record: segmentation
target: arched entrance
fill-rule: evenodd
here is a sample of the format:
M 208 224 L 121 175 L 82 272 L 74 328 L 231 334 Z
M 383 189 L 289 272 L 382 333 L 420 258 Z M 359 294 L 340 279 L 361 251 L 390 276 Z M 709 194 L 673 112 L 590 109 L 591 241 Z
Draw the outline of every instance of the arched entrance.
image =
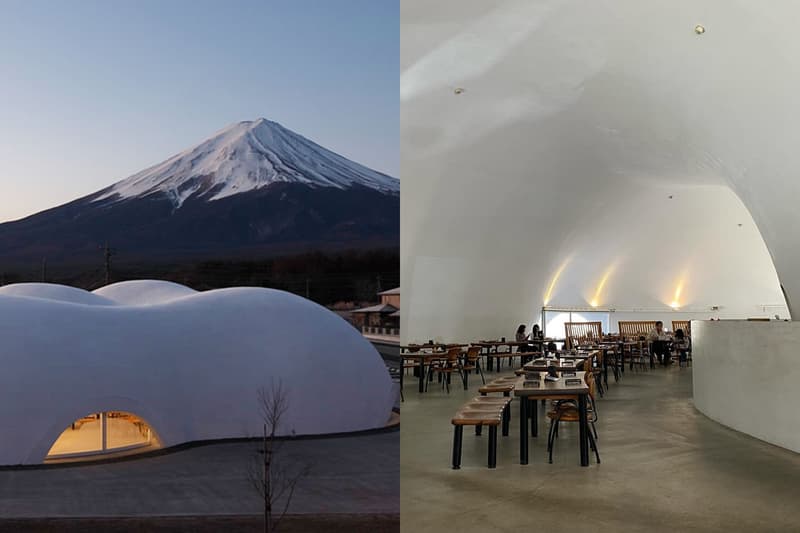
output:
M 44 462 L 60 462 L 72 460 L 83 460 L 87 458 L 102 455 L 127 453 L 139 453 L 159 448 L 160 442 L 153 428 L 141 417 L 133 413 L 122 411 L 103 411 L 89 414 L 75 421 L 63 431 L 49 449 Z

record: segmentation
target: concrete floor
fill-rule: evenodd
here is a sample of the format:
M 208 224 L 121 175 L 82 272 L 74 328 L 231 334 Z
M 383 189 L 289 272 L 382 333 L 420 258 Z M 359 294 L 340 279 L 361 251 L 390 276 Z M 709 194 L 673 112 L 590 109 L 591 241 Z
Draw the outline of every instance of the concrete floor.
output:
M 517 402 L 512 403 L 511 436 L 499 438 L 497 469 L 486 469 L 487 436 L 476 437 L 470 427 L 464 431 L 462 470 L 451 470 L 452 428 L 449 420 L 462 402 L 478 394 L 476 382 L 471 380 L 469 392 L 455 386 L 449 396 L 432 383 L 428 393 L 418 394 L 414 378 L 405 380 L 401 438 L 401 530 L 416 533 L 450 530 L 462 532 L 482 531 L 519 532 L 521 527 L 553 532 L 702 531 L 800 531 L 800 456 L 723 427 L 696 411 L 691 402 L 692 369 L 668 368 L 636 373 L 627 371 L 618 384 L 611 379 L 605 398 L 599 399 L 598 444 L 602 463 L 597 465 L 592 454 L 589 468 L 580 468 L 575 424 L 563 424 L 555 449 L 554 464 L 546 463 L 546 423 L 540 413 L 540 438 L 531 439 L 530 465 L 519 465 Z
M 1 519 L 39 517 L 71 517 L 201 515 L 258 515 L 264 506 L 247 476 L 258 446 L 253 442 L 234 442 L 201 446 L 159 456 L 138 458 L 120 462 L 38 469 L 0 470 L 0 531 L 4 531 Z M 286 441 L 278 453 L 278 462 L 293 472 L 306 465 L 310 473 L 299 481 L 288 512 L 292 514 L 399 514 L 398 429 L 363 435 Z

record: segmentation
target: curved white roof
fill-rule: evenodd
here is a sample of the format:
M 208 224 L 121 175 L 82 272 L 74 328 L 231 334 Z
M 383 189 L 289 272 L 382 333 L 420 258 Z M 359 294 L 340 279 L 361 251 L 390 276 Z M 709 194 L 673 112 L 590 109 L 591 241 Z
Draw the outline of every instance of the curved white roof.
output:
M 185 286 L 172 282 L 157 280 L 135 280 L 111 284 L 95 290 L 93 294 L 107 298 L 119 304 L 132 305 L 147 305 L 165 303 L 186 296 L 197 294 L 197 291 Z
M 129 411 L 142 417 L 154 428 L 164 446 L 199 440 L 260 435 L 261 426 L 256 390 L 280 379 L 288 394 L 288 412 L 278 433 L 303 435 L 345 432 L 383 427 L 393 406 L 391 381 L 382 359 L 369 342 L 339 316 L 312 302 L 286 292 L 259 288 L 235 288 L 198 292 L 161 282 L 125 282 L 97 292 L 136 304 L 86 305 L 78 300 L 105 301 L 105 297 L 87 292 L 79 299 L 75 288 L 31 285 L 3 287 L 0 291 L 0 337 L 2 341 L 0 383 L 0 424 L 6 437 L 0 440 L 0 464 L 40 463 L 53 443 L 71 422 L 90 413 L 110 410 Z M 152 303 L 133 296 L 138 288 L 153 296 Z M 188 294 L 178 298 L 164 298 L 183 292 Z
M 403 337 L 410 341 L 434 338 L 461 340 L 512 333 L 515 325 L 536 319 L 543 306 L 621 308 L 668 312 L 673 301 L 683 310 L 674 317 L 683 319 L 690 310 L 732 317 L 787 315 L 780 282 L 790 299 L 800 299 L 800 254 L 791 234 L 798 221 L 796 164 L 800 78 L 795 24 L 800 6 L 786 1 L 767 9 L 762 3 L 721 1 L 689 2 L 510 0 L 487 2 L 404 0 L 401 7 L 401 130 L 403 178 L 402 231 Z M 705 25 L 705 34 L 694 33 L 696 24 Z
M 115 302 L 106 298 L 99 294 L 94 294 L 81 289 L 62 285 L 46 283 L 19 283 L 0 287 L 0 296 L 4 295 L 9 296 L 19 296 L 35 298 L 41 298 L 47 300 L 89 305 L 115 305 Z

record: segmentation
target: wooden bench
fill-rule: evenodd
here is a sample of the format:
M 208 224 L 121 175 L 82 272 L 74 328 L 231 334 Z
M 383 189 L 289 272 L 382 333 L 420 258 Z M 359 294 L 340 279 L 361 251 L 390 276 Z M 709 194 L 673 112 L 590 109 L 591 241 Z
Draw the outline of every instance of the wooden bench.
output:
M 637 341 L 640 336 L 647 336 L 656 326 L 656 321 L 619 321 L 618 323 L 620 335 L 624 338 L 635 338 Z
M 685 335 L 689 336 L 689 327 L 690 321 L 686 320 L 672 320 L 672 329 L 673 333 L 679 329 L 683 331 Z
M 503 359 L 509 360 L 509 365 L 510 367 L 512 359 L 518 355 L 512 351 L 504 352 L 495 352 L 484 354 L 487 359 L 487 365 L 490 369 L 495 366 L 490 361 L 490 359 L 496 360 L 496 372 L 500 372 L 501 364 L 500 364 Z
M 508 342 L 495 347 L 495 351 L 493 352 L 489 349 L 486 353 L 481 354 L 487 358 L 487 368 L 492 370 L 493 365 L 491 360 L 496 360 L 496 371 L 501 372 L 501 361 L 505 359 L 509 361 L 508 366 L 512 366 L 514 357 L 520 357 L 522 361 L 525 357 L 532 357 L 536 355 L 540 355 L 540 352 L 519 351 L 520 348 L 528 345 L 531 341 L 527 341 L 523 342 Z M 508 351 L 500 351 L 499 346 L 508 346 Z M 514 350 L 516 348 L 516 353 Z
M 498 378 L 480 387 L 478 392 L 483 396 L 493 393 L 503 393 L 503 396 L 508 397 L 513 390 L 518 379 L 517 376 L 508 376 L 506 377 Z
M 487 460 L 488 468 L 496 468 L 497 442 L 497 428 L 502 425 L 502 435 L 507 437 L 510 418 L 510 397 L 477 397 L 462 405 L 451 421 L 454 428 L 454 434 L 452 464 L 452 469 L 460 469 L 462 450 L 463 430 L 464 426 L 476 426 L 476 435 L 480 435 L 480 427 L 489 426 L 488 456 Z
M 592 322 L 565 322 L 565 336 L 566 340 L 565 347 L 567 350 L 584 341 L 599 342 L 602 338 L 602 323 L 597 320 Z

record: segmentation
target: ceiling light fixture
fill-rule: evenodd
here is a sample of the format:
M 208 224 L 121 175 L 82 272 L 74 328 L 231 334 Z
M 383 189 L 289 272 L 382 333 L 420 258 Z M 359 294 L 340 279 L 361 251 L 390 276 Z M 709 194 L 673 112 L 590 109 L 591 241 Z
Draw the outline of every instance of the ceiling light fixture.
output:
M 465 90 L 464 88 L 458 87 L 454 89 L 454 94 L 458 95 L 462 94 Z
M 696 34 L 700 35 L 704 33 L 706 31 L 704 26 L 698 24 L 698 25 L 695 26 L 694 30 Z

